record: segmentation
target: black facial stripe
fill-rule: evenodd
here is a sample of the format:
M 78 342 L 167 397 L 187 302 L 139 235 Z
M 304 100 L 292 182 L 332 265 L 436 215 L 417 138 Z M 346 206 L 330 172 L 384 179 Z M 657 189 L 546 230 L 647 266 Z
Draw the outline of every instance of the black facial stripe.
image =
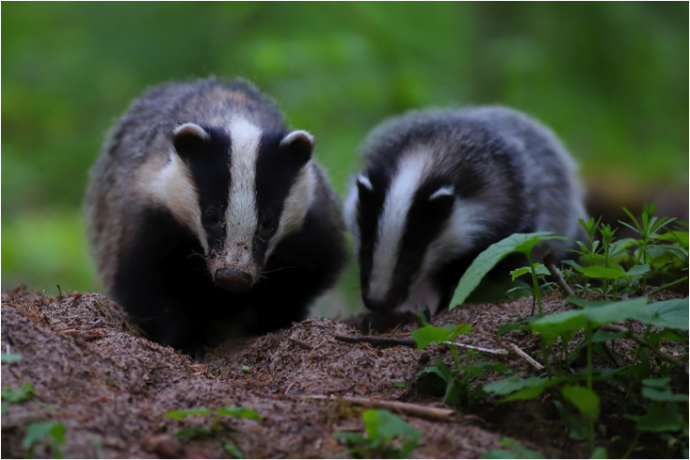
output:
M 223 129 L 212 127 L 203 127 L 210 135 L 210 140 L 205 142 L 199 142 L 197 147 L 198 151 L 184 157 L 190 169 L 193 182 L 197 190 L 203 225 L 207 233 L 207 239 L 210 251 L 221 251 L 224 242 L 226 229 L 223 221 L 228 204 L 228 197 L 230 185 L 230 139 Z
M 413 275 L 419 271 L 425 254 L 429 246 L 439 235 L 447 223 L 454 207 L 455 196 L 441 196 L 429 201 L 430 196 L 440 188 L 445 186 L 450 182 L 442 179 L 435 179 L 422 184 L 416 193 L 405 221 L 405 229 L 400 246 L 399 258 L 396 264 L 392 280 L 391 292 L 400 293 L 407 293 L 411 284 Z
M 384 168 L 369 168 L 365 174 L 368 178 L 374 190 L 370 190 L 363 186 L 358 185 L 358 193 L 357 222 L 359 230 L 360 246 L 359 250 L 360 278 L 361 285 L 363 289 L 367 288 L 370 277 L 373 264 L 373 254 L 374 248 L 377 242 L 378 224 L 382 214 L 387 191 L 390 184 L 390 179 L 385 173 Z
M 273 132 L 263 134 L 260 142 L 256 166 L 256 199 L 258 224 L 253 244 L 253 252 L 255 260 L 263 260 L 268 243 L 277 230 L 283 210 L 284 203 L 299 172 L 304 164 L 296 160 L 287 147 L 279 144 L 287 133 L 283 132 Z

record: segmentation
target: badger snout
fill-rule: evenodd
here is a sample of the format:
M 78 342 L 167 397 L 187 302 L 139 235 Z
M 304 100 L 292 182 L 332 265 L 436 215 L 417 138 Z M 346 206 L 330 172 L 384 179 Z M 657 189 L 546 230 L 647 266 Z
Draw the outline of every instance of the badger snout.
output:
M 398 304 L 395 302 L 391 302 L 387 300 L 383 299 L 374 299 L 367 296 L 363 296 L 363 301 L 367 309 L 368 309 L 374 312 L 389 312 L 395 309 Z
M 252 276 L 248 272 L 233 268 L 220 268 L 215 271 L 214 280 L 216 285 L 228 291 L 238 293 L 245 292 L 252 288 L 254 284 Z

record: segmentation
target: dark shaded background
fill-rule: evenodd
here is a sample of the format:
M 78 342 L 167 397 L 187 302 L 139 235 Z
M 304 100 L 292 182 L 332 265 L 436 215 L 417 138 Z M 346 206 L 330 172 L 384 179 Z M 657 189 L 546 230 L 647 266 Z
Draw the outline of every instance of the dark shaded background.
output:
M 80 206 L 90 164 L 94 161 L 108 128 L 144 88 L 160 82 L 210 74 L 247 77 L 280 102 L 292 126 L 308 130 L 317 136 L 317 158 L 326 168 L 338 192 L 344 197 L 347 179 L 356 170 L 358 144 L 373 126 L 388 116 L 418 107 L 498 103 L 524 110 L 554 128 L 577 159 L 591 192 L 592 209 L 596 215 L 621 205 L 637 206 L 650 198 L 688 211 L 688 3 L 342 3 L 194 3 L 3 3 L 2 18 L 2 288 L 21 283 L 57 294 L 57 283 L 65 290 L 97 290 L 85 244 Z M 352 269 L 333 298 L 343 305 L 355 303 L 359 289 Z

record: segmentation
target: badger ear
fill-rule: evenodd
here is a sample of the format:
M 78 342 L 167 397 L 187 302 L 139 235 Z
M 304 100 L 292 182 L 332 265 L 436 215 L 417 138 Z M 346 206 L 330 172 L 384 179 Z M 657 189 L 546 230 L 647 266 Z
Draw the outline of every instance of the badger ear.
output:
M 430 201 L 438 200 L 443 199 L 454 198 L 454 186 L 443 186 L 430 195 L 429 200 Z
M 297 163 L 298 162 L 301 166 L 310 160 L 313 149 L 314 143 L 314 137 L 308 132 L 301 130 L 297 130 L 289 133 L 280 141 L 280 146 L 288 150 Z
M 206 142 L 210 139 L 210 134 L 202 127 L 194 123 L 185 123 L 176 127 L 173 132 L 173 144 L 177 153 L 183 157 L 190 155 L 196 150 L 201 143 Z
M 373 186 L 369 178 L 364 174 L 360 174 L 356 180 L 357 187 L 360 195 L 369 192 L 369 193 L 374 191 Z

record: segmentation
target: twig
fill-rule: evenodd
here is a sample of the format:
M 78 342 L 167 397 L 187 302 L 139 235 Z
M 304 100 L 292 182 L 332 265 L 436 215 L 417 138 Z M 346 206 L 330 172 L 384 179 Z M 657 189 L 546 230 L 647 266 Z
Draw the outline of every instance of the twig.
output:
M 337 335 L 333 337 L 339 341 L 354 343 L 358 343 L 363 342 L 377 344 L 398 346 L 398 345 L 416 348 L 417 344 L 413 339 L 407 338 L 379 337 L 381 336 L 345 336 Z M 442 344 L 449 344 L 490 354 L 507 354 L 507 351 L 502 349 L 491 349 L 473 346 L 457 342 L 447 341 Z
M 536 369 L 536 370 L 540 371 L 544 369 L 544 366 L 535 360 L 525 352 L 518 347 L 514 343 L 507 342 L 505 345 L 509 348 L 516 354 Z
M 620 326 L 608 324 L 610 325 L 601 325 L 600 329 L 610 332 L 623 332 L 628 337 L 637 343 L 647 348 L 661 359 L 674 365 L 685 369 L 687 375 L 688 371 L 687 363 L 686 363 L 663 352 L 630 330 Z
M 361 397 L 355 397 L 343 396 L 337 399 L 353 404 L 368 407 L 393 410 L 404 414 L 433 420 L 448 421 L 453 421 L 457 420 L 456 411 L 451 409 L 446 409 L 426 406 L 418 404 L 399 402 L 400 401 L 379 400 Z M 336 400 L 335 396 L 315 395 L 305 395 L 306 398 L 318 400 Z
M 573 296 L 575 295 L 573 291 L 562 276 L 560 272 L 555 265 L 555 257 L 552 251 L 548 251 L 543 258 L 543 262 L 553 278 L 554 278 L 562 291 L 568 296 Z
M 395 346 L 400 345 L 410 347 L 417 347 L 416 342 L 410 338 L 396 338 L 390 337 L 368 336 L 349 336 L 335 335 L 334 338 L 339 341 L 353 343 L 357 343 L 364 342 L 369 343 Z
M 313 350 L 314 348 L 313 346 L 307 343 L 291 337 L 288 337 L 288 340 L 296 345 L 306 349 Z
M 491 349 L 480 347 L 473 346 L 457 342 L 446 341 L 442 344 L 450 344 L 458 346 L 462 348 L 470 349 L 490 354 L 508 354 L 507 350 L 501 349 Z

